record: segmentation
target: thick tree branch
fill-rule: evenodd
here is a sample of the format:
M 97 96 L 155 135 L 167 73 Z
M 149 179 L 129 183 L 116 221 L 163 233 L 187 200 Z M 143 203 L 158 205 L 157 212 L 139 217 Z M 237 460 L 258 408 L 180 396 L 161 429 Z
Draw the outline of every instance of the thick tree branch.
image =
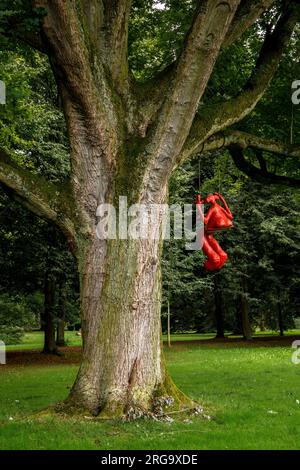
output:
M 42 33 L 48 48 L 50 60 L 58 83 L 62 83 L 67 92 L 68 99 L 79 112 L 86 129 L 93 130 L 94 139 L 105 148 L 109 148 L 112 142 L 112 134 L 116 126 L 116 120 L 112 95 L 102 66 L 95 57 L 91 60 L 88 42 L 83 32 L 76 8 L 75 2 L 60 0 L 33 0 L 33 6 L 46 9 L 42 27 Z
M 131 4 L 131 0 L 80 0 L 81 10 L 79 16 L 79 20 L 83 24 L 91 59 L 93 63 L 96 54 L 98 60 L 104 64 L 106 68 L 110 71 L 111 77 L 118 92 L 123 95 L 127 92 L 128 86 L 128 23 Z
M 225 102 L 209 107 L 204 105 L 201 110 L 201 114 L 196 117 L 192 126 L 189 136 L 186 141 L 182 154 L 181 159 L 183 159 L 194 153 L 209 137 L 241 120 L 251 112 L 264 94 L 270 83 L 276 71 L 285 48 L 289 41 L 295 26 L 300 16 L 300 5 L 293 2 L 289 5 L 281 16 L 272 34 L 267 36 L 263 45 L 255 67 L 250 78 L 246 84 L 242 92 L 236 97 Z
M 255 23 L 255 22 L 262 14 L 266 10 L 275 3 L 275 0 L 243 0 L 237 11 L 233 21 L 230 27 L 226 36 L 222 47 L 227 47 L 241 37 L 243 33 Z
M 267 139 L 244 132 L 236 130 L 227 131 L 221 132 L 211 137 L 197 147 L 195 154 L 200 153 L 212 152 L 213 151 L 232 146 L 237 146 L 244 150 L 248 148 L 255 149 L 285 156 L 288 156 L 294 158 L 300 158 L 300 145 L 294 145 L 286 144 L 276 141 Z
M 156 194 L 165 184 L 166 180 L 174 165 L 176 158 L 180 152 L 188 134 L 197 108 L 213 69 L 222 44 L 240 0 L 233 0 L 222 2 L 215 0 L 207 0 L 200 3 L 192 26 L 187 38 L 184 49 L 178 63 L 174 79 L 170 86 L 170 90 L 160 114 L 152 139 L 152 148 L 146 149 L 153 155 L 145 176 L 145 190 L 142 198 L 151 199 L 151 195 Z
M 140 121 L 139 130 L 143 136 L 148 126 L 156 117 L 158 111 L 165 99 L 167 90 L 174 77 L 178 61 L 175 61 L 153 79 L 148 82 L 144 88 L 143 97 L 139 93 L 140 101 L 140 112 L 135 116 L 136 122 Z M 238 39 L 261 15 L 265 11 L 273 4 L 275 0 L 243 0 L 237 10 L 235 16 L 229 28 L 222 45 L 222 48 L 227 47 Z M 140 90 L 133 88 L 133 95 Z
M 281 156 L 285 156 L 300 159 L 300 145 L 291 145 L 267 139 L 244 132 L 234 130 L 217 134 L 210 138 L 199 147 L 198 152 L 205 153 L 223 149 L 229 149 L 234 162 L 238 169 L 254 180 L 267 184 L 278 184 L 291 185 L 294 187 L 300 187 L 300 179 L 284 176 L 276 175 L 267 171 L 267 166 L 262 154 L 263 150 Z M 243 152 L 248 148 L 253 149 L 260 164 L 260 169 L 253 165 L 246 160 Z
M 265 185 L 268 184 L 278 184 L 290 186 L 300 188 L 300 179 L 290 177 L 286 176 L 277 175 L 273 173 L 270 173 L 259 168 L 250 163 L 246 159 L 244 156 L 243 149 L 237 145 L 233 145 L 229 147 L 229 151 L 236 166 L 239 170 L 248 176 L 248 177 Z
M 105 49 L 106 55 L 106 62 L 108 65 L 111 72 L 112 78 L 116 84 L 119 92 L 123 93 L 128 84 L 128 26 L 129 14 L 132 0 L 103 0 L 104 12 L 104 19 L 103 26 L 105 30 L 105 41 L 106 45 Z
M 79 0 L 78 5 L 80 8 L 79 18 L 82 25 L 83 25 L 84 33 L 86 37 L 86 41 L 90 50 L 92 60 L 95 55 L 100 55 L 101 51 L 100 31 L 102 27 L 104 18 L 103 11 L 103 0 Z
M 173 120 L 175 113 L 184 106 L 184 115 L 179 118 L 183 122 L 188 113 L 194 114 L 197 108 L 199 101 L 202 96 L 216 60 L 223 40 L 240 1 L 233 0 L 225 2 L 221 2 L 217 0 L 200 1 L 200 6 L 195 16 L 195 20 L 186 40 L 185 46 L 181 56 L 178 62 L 171 95 L 168 101 L 168 120 L 163 123 L 169 124 L 169 121 Z
M 261 171 L 265 174 L 268 173 L 267 167 L 267 163 L 263 156 L 263 151 L 260 149 L 255 149 L 255 154 L 257 159 L 260 166 Z
M 65 187 L 56 185 L 48 181 L 42 177 L 31 172 L 17 165 L 14 160 L 10 157 L 6 151 L 0 148 L 0 183 L 10 190 L 15 199 L 19 200 L 27 208 L 38 216 L 55 223 L 65 234 L 70 242 L 74 237 L 74 233 L 72 211 L 69 202 L 71 198 L 69 193 Z
M 93 93 L 91 92 L 92 76 L 88 58 L 88 54 L 84 39 L 82 35 L 76 13 L 70 2 L 59 0 L 33 0 L 33 6 L 46 9 L 46 14 L 43 20 L 42 29 L 42 33 L 48 46 L 50 59 L 54 64 L 56 72 L 60 73 L 60 77 L 64 82 L 66 87 L 87 113 L 90 106 L 90 98 Z

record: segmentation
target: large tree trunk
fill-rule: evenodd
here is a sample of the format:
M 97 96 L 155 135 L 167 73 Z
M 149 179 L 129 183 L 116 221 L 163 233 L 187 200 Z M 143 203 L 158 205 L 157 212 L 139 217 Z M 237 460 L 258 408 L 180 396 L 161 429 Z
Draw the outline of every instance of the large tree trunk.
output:
M 142 202 L 147 207 L 148 202 L 157 203 L 166 201 L 166 185 L 153 198 L 151 191 L 143 198 L 143 183 L 132 178 L 127 162 L 120 162 L 117 169 L 109 176 L 107 167 L 96 159 L 101 175 L 100 181 L 97 170 L 94 174 L 88 174 L 86 197 L 82 197 L 82 182 L 78 190 L 78 212 L 82 214 L 85 225 L 81 224 L 77 242 L 77 256 L 80 275 L 83 349 L 83 357 L 78 375 L 67 402 L 68 406 L 86 409 L 95 414 L 114 416 L 122 415 L 137 416 L 154 412 L 164 404 L 168 404 L 177 407 L 191 402 L 180 393 L 166 373 L 162 350 L 160 313 L 161 309 L 161 279 L 160 262 L 162 246 L 161 234 L 162 226 L 162 213 L 155 224 L 151 224 L 146 238 L 135 239 L 122 239 L 117 235 L 116 239 L 98 239 L 96 232 L 97 219 L 96 215 L 98 203 L 111 201 L 118 210 L 119 196 L 126 194 L 128 198 L 128 204 Z M 84 149 L 90 160 L 94 158 L 93 149 L 88 146 Z M 115 179 L 115 185 L 111 185 L 110 176 Z M 78 151 L 84 151 L 81 146 Z
M 64 103 L 68 122 L 73 162 L 81 161 L 79 171 L 71 182 L 78 215 L 78 224 L 76 228 L 76 251 L 80 277 L 83 356 L 79 372 L 67 402 L 67 406 L 86 409 L 95 414 L 115 416 L 127 414 L 134 416 L 155 411 L 158 404 L 168 403 L 177 407 L 191 402 L 178 390 L 166 374 L 161 346 L 161 325 L 160 321 L 161 295 L 160 262 L 162 243 L 160 238 L 162 213 L 156 224 L 151 224 L 151 231 L 145 239 L 117 239 L 101 240 L 96 237 L 97 207 L 102 203 L 112 203 L 117 210 L 120 196 L 128 196 L 128 205 L 140 203 L 147 207 L 151 203 L 161 203 L 166 201 L 168 172 L 158 185 L 151 186 L 154 179 L 148 167 L 153 163 L 151 157 L 145 169 L 145 162 L 134 145 L 117 140 L 114 134 L 106 133 L 107 145 L 94 131 L 83 124 L 81 116 L 67 94 Z M 125 151 L 130 155 L 125 158 Z
M 69 403 L 86 408 L 94 414 L 111 415 L 119 415 L 128 414 L 134 416 L 154 411 L 158 405 L 169 404 L 177 406 L 184 400 L 183 396 L 176 388 L 166 374 L 161 346 L 160 305 L 161 300 L 160 277 L 160 240 L 111 240 L 106 242 L 95 239 L 88 248 L 85 258 L 82 263 L 82 304 L 83 320 L 82 324 L 83 338 L 83 358 L 76 382 L 71 392 Z

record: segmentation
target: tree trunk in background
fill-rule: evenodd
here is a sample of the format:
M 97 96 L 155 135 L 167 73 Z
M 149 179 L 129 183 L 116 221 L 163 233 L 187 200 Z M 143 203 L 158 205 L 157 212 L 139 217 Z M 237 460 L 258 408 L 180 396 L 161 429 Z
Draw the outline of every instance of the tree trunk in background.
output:
M 57 320 L 56 339 L 56 344 L 58 347 L 62 347 L 66 345 L 65 338 L 65 322 L 63 318 L 58 318 Z
M 59 294 L 58 303 L 57 321 L 56 340 L 56 345 L 61 347 L 66 345 L 65 340 L 65 291 L 64 286 L 62 281 L 60 281 L 59 285 L 58 296 Z
M 246 294 L 241 294 L 240 299 L 240 303 L 241 315 L 242 321 L 243 335 L 246 340 L 252 340 L 252 330 L 249 319 L 249 306 L 248 301 L 245 295 Z
M 216 338 L 224 338 L 224 304 L 221 287 L 220 284 L 219 274 L 214 275 L 214 289 L 215 311 L 215 316 L 216 328 L 217 332 L 216 334 Z
M 280 300 L 277 305 L 278 311 L 278 323 L 280 335 L 282 338 L 284 335 L 284 325 L 282 311 L 282 306 Z
M 235 312 L 235 317 L 236 321 L 235 326 L 233 333 L 235 335 L 243 335 L 243 329 L 241 316 L 240 299 L 239 297 L 237 300 Z
M 55 306 L 55 296 L 56 282 L 55 278 L 48 269 L 45 274 L 44 295 L 44 322 L 45 320 L 44 329 L 44 342 L 43 353 L 48 354 L 54 354 L 57 352 L 57 348 L 55 340 L 55 314 L 54 310 Z
M 249 305 L 247 297 L 247 285 L 246 281 L 243 277 L 242 280 L 242 291 L 240 295 L 240 309 L 241 319 L 242 323 L 243 335 L 246 340 L 252 340 L 252 330 L 249 317 Z
M 170 349 L 171 345 L 171 334 L 170 315 L 171 317 L 170 310 L 170 302 L 168 298 L 167 305 L 167 336 L 168 346 Z
M 261 332 L 266 331 L 267 328 L 266 327 L 264 314 L 262 313 L 260 318 L 259 319 L 259 328 Z
M 40 331 L 45 331 L 45 313 L 43 309 L 42 309 L 40 313 Z

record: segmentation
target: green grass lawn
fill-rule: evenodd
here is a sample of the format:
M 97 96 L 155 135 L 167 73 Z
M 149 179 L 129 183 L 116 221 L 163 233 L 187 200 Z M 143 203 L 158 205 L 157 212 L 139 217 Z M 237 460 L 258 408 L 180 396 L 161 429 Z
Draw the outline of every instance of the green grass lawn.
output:
M 43 346 L 43 341 L 44 333 L 41 331 L 34 331 L 32 332 L 26 332 L 23 337 L 21 343 L 13 345 L 7 345 L 6 348 L 8 351 L 17 350 L 22 350 L 41 349 Z M 81 344 L 81 337 L 76 335 L 76 331 L 66 331 L 65 336 L 66 342 L 68 346 L 77 346 Z
M 35 419 L 30 414 L 50 404 L 63 399 L 67 394 L 76 374 L 77 366 L 63 365 L 0 367 L 0 449 L 190 449 L 300 449 L 300 367 L 291 363 L 291 349 L 287 347 L 246 347 L 219 345 L 199 345 L 191 343 L 165 350 L 169 369 L 176 384 L 186 393 L 205 406 L 206 412 L 211 416 L 211 420 L 195 417 L 176 417 L 172 423 L 141 420 L 129 423 L 108 421 L 95 421 L 89 417 L 78 419 L 65 419 L 57 417 Z

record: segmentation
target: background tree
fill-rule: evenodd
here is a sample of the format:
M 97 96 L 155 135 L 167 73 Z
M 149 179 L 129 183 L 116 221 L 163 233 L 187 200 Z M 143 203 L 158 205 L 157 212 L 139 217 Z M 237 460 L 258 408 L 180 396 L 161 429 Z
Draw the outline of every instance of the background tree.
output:
M 76 267 L 74 261 L 67 248 L 64 238 L 55 227 L 40 219 L 22 207 L 17 196 L 11 189 L 4 186 L 5 192 L 0 196 L 1 240 L 0 267 L 1 271 L 1 289 L 14 298 L 17 294 L 33 314 L 32 329 L 37 327 L 37 315 L 41 322 L 41 328 L 45 331 L 44 352 L 51 353 L 56 352 L 55 331 L 60 324 L 60 343 L 63 343 L 62 334 L 63 334 L 62 323 L 57 321 L 61 314 L 57 305 L 59 301 L 58 288 L 59 280 L 64 278 L 70 302 L 75 304 L 76 296 L 67 286 L 72 283 L 76 290 Z M 57 92 L 49 64 L 44 57 L 32 50 L 16 46 L 1 52 L 0 74 L 7 86 L 9 105 L 1 107 L 1 145 L 8 149 L 18 148 L 18 164 L 24 168 L 29 168 L 53 181 L 64 181 L 69 170 L 68 145 L 63 117 L 57 106 Z M 49 276 L 51 280 L 53 293 L 49 297 Z M 70 309 L 65 305 L 66 320 Z M 51 270 L 46 266 L 51 262 Z M 45 306 L 43 298 L 46 293 Z

